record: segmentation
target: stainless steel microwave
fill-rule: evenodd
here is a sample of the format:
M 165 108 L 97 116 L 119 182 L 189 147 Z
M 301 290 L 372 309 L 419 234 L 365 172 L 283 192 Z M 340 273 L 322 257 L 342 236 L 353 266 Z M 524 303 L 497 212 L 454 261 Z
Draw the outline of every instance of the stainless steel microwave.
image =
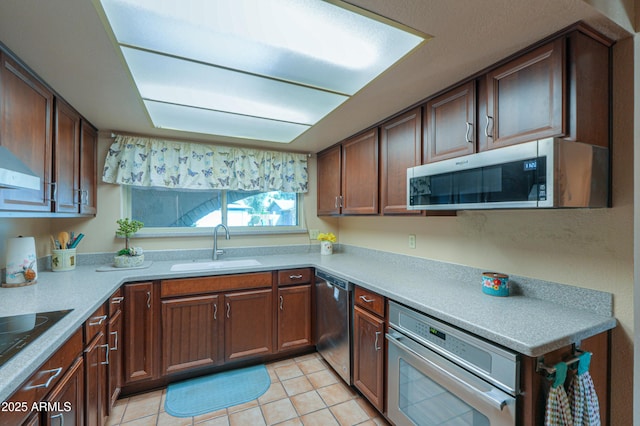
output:
M 609 149 L 597 146 L 554 138 L 515 145 L 409 168 L 407 172 L 407 209 L 412 210 L 447 210 L 531 208 L 566 208 L 607 207 L 609 203 Z

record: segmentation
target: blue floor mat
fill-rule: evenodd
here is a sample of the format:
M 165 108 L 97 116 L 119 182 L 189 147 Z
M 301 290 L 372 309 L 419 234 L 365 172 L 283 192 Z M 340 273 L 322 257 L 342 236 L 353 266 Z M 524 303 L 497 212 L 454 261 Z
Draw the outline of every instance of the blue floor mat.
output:
M 169 414 L 176 417 L 188 417 L 195 416 L 248 402 L 257 398 L 267 391 L 271 383 L 269 375 L 264 365 L 250 367 L 228 371 L 175 383 L 168 386 L 165 404 L 165 411 Z

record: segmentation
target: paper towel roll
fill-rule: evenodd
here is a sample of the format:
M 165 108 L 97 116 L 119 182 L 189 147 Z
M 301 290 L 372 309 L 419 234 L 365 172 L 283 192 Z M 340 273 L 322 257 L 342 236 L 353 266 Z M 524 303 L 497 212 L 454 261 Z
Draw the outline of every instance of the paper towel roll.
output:
M 35 246 L 35 239 L 32 237 L 20 237 L 7 239 L 6 260 L 6 284 L 26 285 L 35 283 L 37 280 L 37 260 Z

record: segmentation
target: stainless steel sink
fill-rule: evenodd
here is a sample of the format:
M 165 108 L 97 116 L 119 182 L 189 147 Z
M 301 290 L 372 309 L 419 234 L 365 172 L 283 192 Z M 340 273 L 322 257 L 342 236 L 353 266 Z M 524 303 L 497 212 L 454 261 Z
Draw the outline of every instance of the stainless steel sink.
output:
M 254 259 L 236 259 L 234 260 L 222 260 L 199 262 L 194 262 L 175 264 L 171 266 L 170 271 L 191 271 L 219 269 L 236 268 L 251 266 L 261 265 L 261 263 Z

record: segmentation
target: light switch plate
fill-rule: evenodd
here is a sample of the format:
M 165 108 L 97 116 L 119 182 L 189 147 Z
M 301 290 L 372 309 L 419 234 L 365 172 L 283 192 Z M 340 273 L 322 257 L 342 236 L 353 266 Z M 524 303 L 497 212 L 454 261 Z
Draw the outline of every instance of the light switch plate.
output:
M 416 248 L 416 237 L 414 234 L 410 234 L 409 237 L 409 248 L 414 249 Z
M 319 230 L 317 229 L 309 229 L 309 236 L 310 240 L 317 240 L 318 234 L 319 234 Z

